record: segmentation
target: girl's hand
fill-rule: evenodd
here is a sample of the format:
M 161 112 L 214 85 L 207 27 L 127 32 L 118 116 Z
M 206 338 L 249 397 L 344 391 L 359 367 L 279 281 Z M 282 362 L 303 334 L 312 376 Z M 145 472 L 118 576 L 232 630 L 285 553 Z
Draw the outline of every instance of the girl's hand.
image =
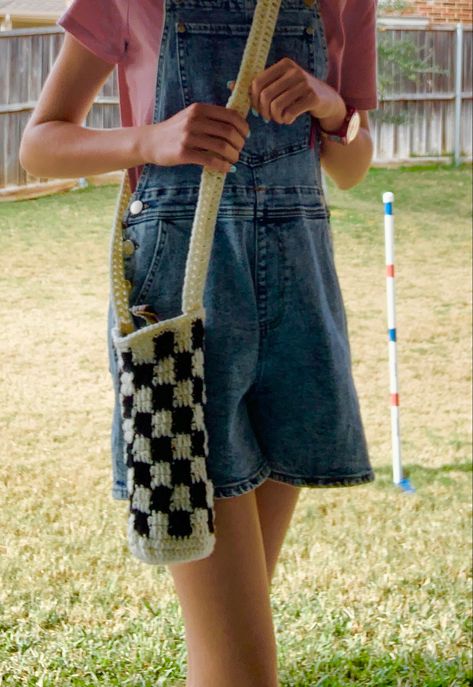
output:
M 241 150 L 244 146 L 249 129 L 247 121 L 235 110 L 223 106 L 199 102 L 193 103 L 166 120 L 144 127 L 140 142 L 143 157 L 146 161 L 163 166 L 170 166 L 182 164 L 200 164 L 219 172 L 228 173 L 233 164 L 238 161 Z
M 343 101 L 338 93 L 330 86 L 309 73 L 288 57 L 284 57 L 258 74 L 251 82 L 250 91 L 251 105 L 264 119 L 268 120 L 272 119 L 280 124 L 292 124 L 298 116 L 306 112 L 311 112 L 312 116 L 321 119 L 338 115 L 341 124 L 344 115 L 342 109 Z

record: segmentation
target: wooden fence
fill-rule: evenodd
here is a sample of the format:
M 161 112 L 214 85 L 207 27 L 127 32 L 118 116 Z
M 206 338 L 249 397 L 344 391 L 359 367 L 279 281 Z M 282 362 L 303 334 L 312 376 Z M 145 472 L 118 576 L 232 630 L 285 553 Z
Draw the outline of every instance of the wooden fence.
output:
M 419 57 L 427 61 L 432 67 L 411 81 L 395 66 L 378 58 L 378 75 L 381 80 L 387 75 L 393 80 L 390 88 L 380 97 L 378 111 L 370 111 L 370 122 L 374 144 L 374 164 L 378 165 L 425 160 L 450 160 L 454 155 L 459 160 L 472 160 L 472 27 L 462 27 L 461 56 L 458 44 L 459 34 L 455 27 L 438 25 L 429 29 L 404 26 L 400 28 L 378 26 L 380 40 L 393 43 L 407 38 L 415 43 Z M 19 164 L 18 153 L 22 133 L 34 107 L 45 80 L 56 58 L 63 40 L 63 29 L 58 26 L 40 28 L 0 31 L 0 196 L 4 196 L 48 180 L 32 177 Z M 87 117 L 86 125 L 95 128 L 120 127 L 117 74 L 115 69 L 100 91 Z M 407 121 L 403 123 L 384 121 L 386 114 L 404 116 Z M 444 73 L 435 73 L 440 68 Z
M 378 80 L 390 79 L 391 84 L 380 100 L 379 109 L 370 114 L 375 148 L 374 162 L 387 163 L 399 161 L 419 161 L 419 158 L 462 161 L 472 161 L 472 26 L 439 25 L 426 29 L 413 26 L 387 27 L 378 24 L 378 41 L 392 45 L 407 40 L 414 43 L 416 58 L 424 62 L 424 71 L 413 80 L 409 78 L 394 64 L 385 60 L 381 56 L 378 60 Z M 382 120 L 382 116 L 388 114 L 394 118 L 401 116 L 405 119 L 405 123 L 390 123 Z

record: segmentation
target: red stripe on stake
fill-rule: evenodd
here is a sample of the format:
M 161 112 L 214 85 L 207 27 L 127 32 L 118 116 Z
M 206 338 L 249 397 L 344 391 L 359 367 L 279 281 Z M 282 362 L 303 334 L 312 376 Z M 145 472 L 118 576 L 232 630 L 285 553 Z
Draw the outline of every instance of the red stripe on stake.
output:
M 394 277 L 394 265 L 392 264 L 386 266 L 386 275 L 389 277 Z
M 397 393 L 392 393 L 390 394 L 391 398 L 391 405 L 394 406 L 399 406 L 399 394 Z

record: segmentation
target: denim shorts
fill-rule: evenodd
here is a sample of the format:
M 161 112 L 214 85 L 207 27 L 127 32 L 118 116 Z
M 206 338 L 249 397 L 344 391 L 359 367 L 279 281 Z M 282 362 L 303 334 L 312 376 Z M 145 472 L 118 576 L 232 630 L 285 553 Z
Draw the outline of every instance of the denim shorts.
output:
M 290 126 L 265 121 L 251 112 L 247 118 L 252 133 L 241 152 L 236 173 L 227 174 L 218 214 L 204 294 L 206 315 L 204 365 L 207 400 L 204 418 L 209 437 L 207 471 L 214 486 L 214 498 L 233 497 L 255 488 L 267 478 L 297 486 L 318 487 L 350 486 L 374 481 L 353 375 L 345 309 L 336 270 L 329 211 L 322 187 L 319 138 L 314 139 L 311 114 L 305 112 Z M 201 165 L 160 166 L 147 162 L 122 218 L 126 277 L 130 283 L 129 306 L 149 303 L 162 320 L 180 315 L 184 271 L 202 171 Z M 154 123 L 166 119 L 196 100 L 225 104 L 224 85 L 237 74 L 251 17 L 251 0 L 166 0 L 166 12 L 157 73 Z M 302 0 L 283 0 L 267 65 L 287 54 L 322 80 L 327 74 L 327 47 L 317 1 L 311 6 Z M 128 499 L 118 391 L 117 358 L 111 342 L 112 310 L 109 304 L 107 330 L 109 365 L 115 396 L 111 433 L 113 499 Z M 206 68 L 221 63 L 213 76 Z M 144 326 L 143 319 L 134 318 L 137 327 Z M 219 62 L 219 49 L 226 58 Z

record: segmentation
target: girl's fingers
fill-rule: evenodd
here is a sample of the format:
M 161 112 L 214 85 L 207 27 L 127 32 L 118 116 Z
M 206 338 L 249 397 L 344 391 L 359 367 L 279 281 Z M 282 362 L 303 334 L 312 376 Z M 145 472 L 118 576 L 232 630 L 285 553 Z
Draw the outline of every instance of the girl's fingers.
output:
M 231 172 L 232 165 L 228 162 L 204 150 L 189 148 L 185 156 L 186 163 L 197 164 L 209 167 L 215 171 L 225 173 Z
M 227 123 L 239 132 L 243 140 L 242 143 L 243 144 L 249 130 L 249 126 L 245 118 L 243 118 L 235 109 L 219 105 L 204 103 L 194 103 L 195 106 L 196 118 L 200 120 L 214 120 L 219 123 Z
M 216 157 L 220 157 L 230 164 L 237 162 L 239 158 L 239 151 L 227 141 L 222 138 L 202 133 L 193 133 L 188 136 L 187 141 L 187 145 L 191 148 L 205 150 L 211 153 Z

